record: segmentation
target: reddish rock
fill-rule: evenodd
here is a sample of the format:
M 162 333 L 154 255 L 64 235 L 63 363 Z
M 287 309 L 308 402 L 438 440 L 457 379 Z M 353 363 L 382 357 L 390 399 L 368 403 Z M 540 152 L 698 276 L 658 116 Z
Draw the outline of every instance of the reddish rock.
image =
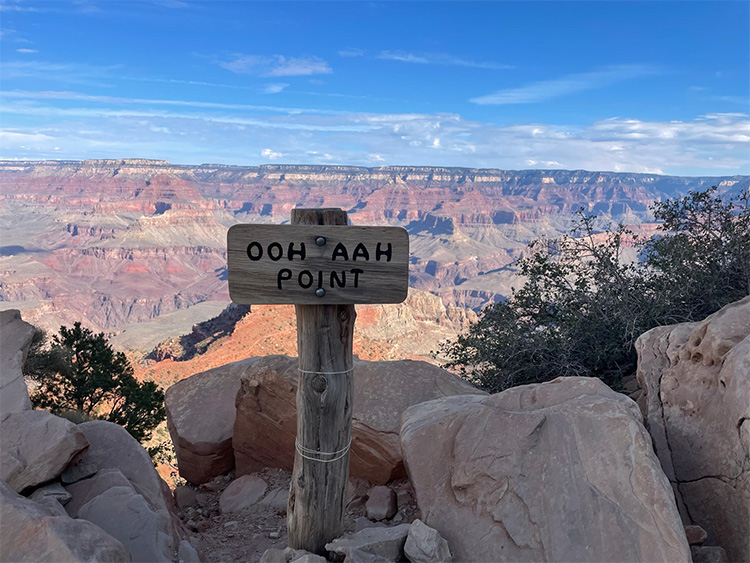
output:
M 425 362 L 404 360 L 392 362 L 355 362 L 354 381 L 354 394 L 350 474 L 379 485 L 405 475 L 398 437 L 401 413 L 409 406 L 437 397 L 462 394 L 482 394 L 484 393 L 446 371 Z M 298 377 L 296 359 L 282 356 L 265 357 L 243 376 L 236 402 L 237 408 L 234 442 L 237 474 L 248 474 L 268 466 L 292 470 L 296 432 L 296 392 Z
M 687 540 L 689 545 L 702 545 L 706 540 L 708 536 L 707 532 L 701 527 L 697 525 L 689 525 L 684 527 L 685 532 Z
M 232 435 L 235 418 L 234 402 L 240 385 L 240 378 L 258 359 L 252 358 L 193 375 L 167 388 L 165 400 L 168 427 L 175 449 L 180 475 L 188 481 L 195 484 L 204 483 L 234 467 L 234 455 L 232 447 Z

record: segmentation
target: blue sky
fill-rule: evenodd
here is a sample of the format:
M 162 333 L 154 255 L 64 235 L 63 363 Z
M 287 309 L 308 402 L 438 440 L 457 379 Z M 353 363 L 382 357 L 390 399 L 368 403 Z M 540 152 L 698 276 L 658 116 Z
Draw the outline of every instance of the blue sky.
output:
M 0 159 L 156 158 L 182 164 L 218 163 L 250 165 L 265 164 L 425 165 L 512 169 L 553 168 L 625 171 L 691 175 L 750 174 L 750 2 L 739 2 L 277 2 L 99 1 L 5 1 L 0 4 Z

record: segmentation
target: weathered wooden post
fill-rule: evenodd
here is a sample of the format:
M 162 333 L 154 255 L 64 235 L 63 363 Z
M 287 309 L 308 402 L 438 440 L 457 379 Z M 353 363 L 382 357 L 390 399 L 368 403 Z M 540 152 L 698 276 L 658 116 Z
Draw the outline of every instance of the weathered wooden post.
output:
M 341 535 L 349 473 L 354 379 L 352 345 L 356 303 L 397 303 L 405 300 L 408 289 L 408 235 L 404 229 L 396 227 L 347 227 L 347 213 L 342 209 L 324 209 L 293 209 L 291 225 L 234 225 L 228 232 L 228 276 L 230 295 L 233 301 L 244 304 L 292 303 L 296 305 L 298 335 L 299 381 L 297 396 L 297 428 L 296 449 L 287 516 L 289 547 L 324 554 L 326 543 Z
M 353 387 L 353 366 L 352 343 L 356 312 L 353 304 L 332 305 L 296 305 L 298 354 L 300 375 L 297 396 L 297 434 L 295 460 L 290 488 L 287 522 L 289 547 L 320 553 L 324 552 L 325 544 L 343 533 L 343 519 L 349 475 L 349 449 L 351 442 Z M 292 224 L 323 225 L 347 225 L 347 213 L 339 209 L 293 209 Z

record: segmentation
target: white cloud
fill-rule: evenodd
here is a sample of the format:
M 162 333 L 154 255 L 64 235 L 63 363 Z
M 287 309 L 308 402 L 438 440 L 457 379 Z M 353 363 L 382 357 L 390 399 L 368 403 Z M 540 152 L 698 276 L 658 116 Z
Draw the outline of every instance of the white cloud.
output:
M 344 49 L 337 52 L 342 57 L 359 57 L 364 55 L 364 51 L 361 49 L 348 47 Z
M 619 82 L 648 75 L 656 72 L 653 68 L 642 65 L 621 65 L 594 72 L 571 74 L 558 79 L 540 81 L 523 87 L 502 90 L 486 95 L 469 99 L 473 103 L 483 105 L 492 104 L 499 105 L 536 103 L 575 93 L 601 88 Z
M 650 121 L 622 116 L 574 127 L 536 123 L 502 126 L 463 119 L 460 115 L 447 113 L 407 113 L 403 114 L 286 112 L 255 111 L 253 106 L 167 100 L 133 100 L 127 105 L 119 98 L 70 93 L 27 93 L 26 97 L 1 97 L 5 122 L 22 123 L 26 115 L 35 118 L 28 127 L 9 129 L 0 138 L 3 158 L 103 158 L 137 155 L 166 159 L 178 163 L 220 162 L 249 165 L 272 161 L 317 164 L 335 163 L 366 166 L 401 164 L 511 169 L 534 167 L 703 175 L 726 175 L 750 172 L 750 116 L 739 113 L 710 114 L 682 121 Z M 55 107 L 56 98 L 69 100 L 64 107 Z M 38 126 L 40 117 L 49 125 L 45 129 Z
M 261 91 L 266 94 L 270 94 L 279 93 L 290 85 L 286 83 L 270 83 L 262 87 Z
M 280 152 L 276 152 L 270 149 L 265 149 L 261 151 L 261 155 L 266 158 L 270 160 L 274 160 L 282 157 L 286 155 Z
M 24 54 L 29 54 L 38 53 L 38 50 L 34 49 L 22 48 L 18 48 L 20 49 L 16 49 L 16 52 Z
M 409 63 L 468 67 L 495 70 L 502 70 L 514 68 L 513 66 L 494 62 L 482 61 L 475 61 L 441 53 L 432 53 L 416 54 L 400 51 L 382 51 L 377 56 L 378 59 L 391 60 Z
M 231 60 L 218 62 L 219 66 L 238 74 L 245 74 L 269 77 L 294 76 L 307 76 L 321 74 L 329 74 L 333 72 L 327 62 L 318 57 L 286 57 L 282 55 L 263 56 L 259 55 L 235 54 Z

